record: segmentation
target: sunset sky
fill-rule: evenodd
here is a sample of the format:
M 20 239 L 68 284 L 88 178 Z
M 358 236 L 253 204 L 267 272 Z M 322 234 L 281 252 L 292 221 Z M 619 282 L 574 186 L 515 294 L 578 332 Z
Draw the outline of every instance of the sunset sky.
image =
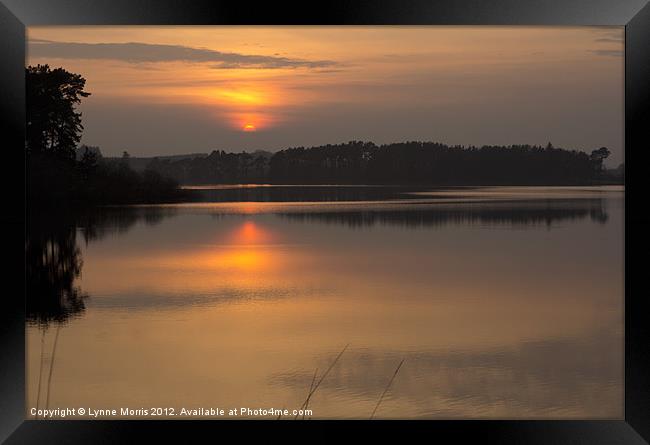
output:
M 362 140 L 384 143 L 412 140 L 435 141 L 451 144 L 546 144 L 589 151 L 604 145 L 613 150 L 608 165 L 623 163 L 624 31 L 622 27 L 302 27 L 130 27 L 32 27 L 28 29 L 28 65 L 45 64 L 81 74 L 87 79 L 86 90 L 92 93 L 81 106 L 85 128 L 82 143 L 99 146 L 105 156 L 119 155 L 124 149 L 134 156 L 144 156 L 264 149 L 272 151 L 293 146 L 306 146 Z

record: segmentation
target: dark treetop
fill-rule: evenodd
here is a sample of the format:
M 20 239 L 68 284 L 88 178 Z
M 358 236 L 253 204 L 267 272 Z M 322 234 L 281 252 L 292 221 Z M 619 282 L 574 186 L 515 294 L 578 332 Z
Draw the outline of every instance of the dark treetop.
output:
M 98 150 L 78 150 L 77 145 L 81 139 L 81 113 L 75 110 L 83 97 L 87 97 L 91 94 L 84 91 L 85 79 L 62 68 L 51 69 L 48 65 L 26 67 L 26 132 L 25 151 L 27 158 L 27 192 L 28 204 L 40 206 L 58 206 L 70 204 L 155 202 L 178 199 L 178 188 L 175 182 L 152 171 L 140 173 L 131 170 L 126 161 L 114 162 L 102 159 Z
M 307 148 L 301 147 L 284 149 L 273 154 L 266 152 L 244 153 L 230 153 L 215 151 L 206 156 L 196 156 L 179 159 L 165 159 L 155 158 L 146 164 L 147 168 L 186 184 L 225 183 L 325 184 L 407 184 L 430 185 L 548 185 L 595 184 L 622 181 L 622 176 L 604 170 L 603 161 L 609 154 L 608 148 L 602 147 L 589 153 L 553 147 L 550 143 L 545 147 L 524 145 L 475 147 L 449 146 L 439 143 L 418 141 L 378 145 L 371 142 L 352 141 L 348 143 Z

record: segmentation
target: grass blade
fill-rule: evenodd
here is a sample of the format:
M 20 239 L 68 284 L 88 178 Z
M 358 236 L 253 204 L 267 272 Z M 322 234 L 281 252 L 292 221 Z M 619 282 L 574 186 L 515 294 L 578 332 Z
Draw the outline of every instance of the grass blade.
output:
M 310 385 L 309 393 L 312 393 L 311 392 L 315 383 L 318 370 L 318 368 L 316 368 L 316 369 L 313 376 L 312 381 Z M 305 411 L 308 407 L 311 396 L 312 395 L 308 394 L 307 398 L 305 402 L 305 409 L 304 407 Z M 303 411 L 303 415 L 302 420 L 306 419 L 305 418 L 305 415 Z
M 326 371 L 310 391 L 306 399 L 303 403 L 299 409 L 305 409 L 305 408 L 311 397 L 316 391 L 322 382 L 329 373 L 334 366 L 338 361 L 347 348 L 348 348 L 349 344 L 346 345 L 341 351 L 330 365 Z M 296 420 L 298 415 L 295 416 L 294 420 Z
M 384 397 L 387 392 L 392 384 L 403 363 L 405 359 L 402 359 L 388 383 L 380 397 L 370 417 L 370 420 L 372 420 Z

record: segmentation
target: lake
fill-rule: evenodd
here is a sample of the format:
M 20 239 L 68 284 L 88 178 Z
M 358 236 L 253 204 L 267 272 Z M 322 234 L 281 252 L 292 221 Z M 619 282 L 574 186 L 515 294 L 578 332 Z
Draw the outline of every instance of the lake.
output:
M 107 207 L 72 215 L 50 215 L 32 220 L 28 230 L 27 265 L 27 407 L 108 409 L 199 408 L 299 409 L 316 383 L 308 404 L 313 419 L 348 418 L 376 418 L 621 419 L 624 405 L 624 187 L 508 187 L 421 189 L 404 187 L 206 186 L 191 188 L 192 202 L 153 206 Z

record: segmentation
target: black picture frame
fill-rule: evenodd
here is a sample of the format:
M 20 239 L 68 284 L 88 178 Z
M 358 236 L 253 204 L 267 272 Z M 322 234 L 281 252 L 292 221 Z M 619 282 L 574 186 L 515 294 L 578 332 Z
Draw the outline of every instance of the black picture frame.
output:
M 311 3 L 242 2 L 198 0 L 0 0 L 0 113 L 2 117 L 5 170 L 10 170 L 18 176 L 3 175 L 5 190 L 16 190 L 25 184 L 24 169 L 8 166 L 24 166 L 24 101 L 25 27 L 36 25 L 193 25 L 201 24 L 346 25 L 625 25 L 625 157 L 626 161 L 625 232 L 625 411 L 623 420 L 491 421 L 461 420 L 456 421 L 272 422 L 236 421 L 25 421 L 25 317 L 24 298 L 24 242 L 17 233 L 25 233 L 25 194 L 16 193 L 6 199 L 7 213 L 1 216 L 6 256 L 10 265 L 5 268 L 4 319 L 0 325 L 2 366 L 0 376 L 0 439 L 10 443 L 118 443 L 158 437 L 183 441 L 194 434 L 206 434 L 216 440 L 227 432 L 242 438 L 255 428 L 278 434 L 292 430 L 305 440 L 342 439 L 337 427 L 360 427 L 365 435 L 382 436 L 391 433 L 403 438 L 420 436 L 435 442 L 451 438 L 456 442 L 584 444 L 642 444 L 650 440 L 650 318 L 646 303 L 647 293 L 645 258 L 649 251 L 648 219 L 644 214 L 645 192 L 650 174 L 646 173 L 650 148 L 650 5 L 647 0 L 433 0 L 334 1 Z M 9 283 L 17 285 L 14 291 L 9 291 Z

